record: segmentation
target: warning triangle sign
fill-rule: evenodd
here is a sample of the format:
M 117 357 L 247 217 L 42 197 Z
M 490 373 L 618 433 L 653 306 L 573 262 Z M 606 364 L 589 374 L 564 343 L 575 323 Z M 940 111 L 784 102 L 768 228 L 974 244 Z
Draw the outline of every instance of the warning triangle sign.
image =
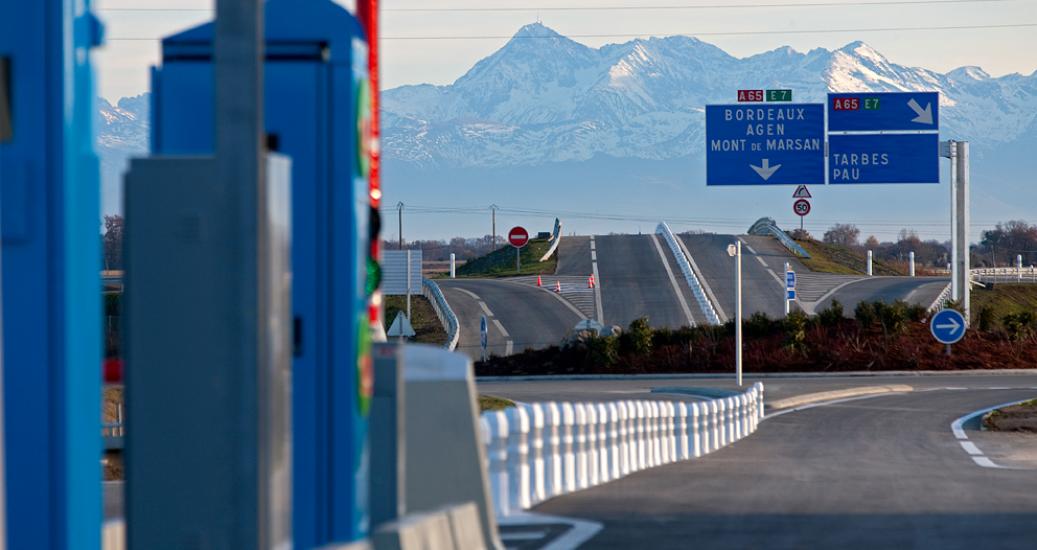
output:
M 799 185 L 796 189 L 793 195 L 793 198 L 813 198 L 809 191 L 806 185 Z
M 415 336 L 415 332 L 406 316 L 401 312 L 399 312 L 387 332 L 387 336 L 394 336 L 411 337 Z

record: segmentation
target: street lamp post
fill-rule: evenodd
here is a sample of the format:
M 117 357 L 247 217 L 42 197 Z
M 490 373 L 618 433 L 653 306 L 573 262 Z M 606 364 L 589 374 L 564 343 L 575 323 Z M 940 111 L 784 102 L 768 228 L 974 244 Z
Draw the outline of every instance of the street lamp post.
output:
M 737 386 L 742 387 L 742 264 L 741 241 L 737 242 L 728 246 L 727 250 L 729 255 L 736 258 L 735 282 L 736 296 L 736 341 L 735 345 L 736 361 L 736 370 Z

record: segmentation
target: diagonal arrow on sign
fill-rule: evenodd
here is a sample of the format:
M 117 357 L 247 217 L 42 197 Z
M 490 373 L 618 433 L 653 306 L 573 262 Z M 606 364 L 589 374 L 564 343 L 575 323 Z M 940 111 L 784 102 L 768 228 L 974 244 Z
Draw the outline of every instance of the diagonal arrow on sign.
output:
M 913 98 L 908 101 L 908 106 L 918 115 L 911 121 L 923 124 L 933 124 L 932 107 L 932 103 L 927 103 L 924 110 L 914 98 Z
M 783 165 L 779 164 L 770 167 L 769 159 L 763 159 L 762 163 L 762 167 L 760 167 L 750 164 L 750 166 L 765 182 Z

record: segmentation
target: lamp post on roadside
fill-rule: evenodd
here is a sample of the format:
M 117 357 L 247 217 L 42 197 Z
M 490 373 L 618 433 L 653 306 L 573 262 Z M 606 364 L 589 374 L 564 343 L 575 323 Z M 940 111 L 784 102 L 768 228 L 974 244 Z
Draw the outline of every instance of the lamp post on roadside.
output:
M 727 251 L 730 256 L 736 258 L 735 282 L 736 296 L 736 341 L 735 345 L 736 363 L 736 371 L 737 385 L 742 387 L 742 264 L 741 241 L 728 245 Z

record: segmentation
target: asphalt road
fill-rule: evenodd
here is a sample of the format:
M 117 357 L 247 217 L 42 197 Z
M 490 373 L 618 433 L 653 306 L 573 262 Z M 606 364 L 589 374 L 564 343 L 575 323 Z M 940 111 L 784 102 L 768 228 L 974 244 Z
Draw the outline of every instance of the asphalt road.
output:
M 548 291 L 527 285 L 499 280 L 455 279 L 437 281 L 460 323 L 460 336 L 457 350 L 477 360 L 481 356 L 480 325 L 482 316 L 486 315 L 488 323 L 488 352 L 492 355 L 506 355 L 523 351 L 527 348 L 538 349 L 559 343 L 581 318 L 572 307 Z
M 704 323 L 704 318 L 668 248 L 659 236 L 659 249 L 653 241 L 654 235 L 609 235 L 595 237 L 597 263 L 605 324 L 627 327 L 631 321 L 643 316 L 647 317 L 651 326 L 677 328 L 689 325 L 688 313 L 695 323 Z M 686 314 L 680 302 L 681 296 L 688 309 Z
M 773 318 L 784 317 L 784 263 L 789 259 L 786 253 L 745 240 L 742 251 L 743 315 L 748 316 L 756 312 L 762 312 Z M 728 255 L 726 247 L 740 238 L 733 235 L 703 234 L 680 236 L 695 262 L 697 267 L 719 303 L 724 318 L 731 319 L 735 316 L 736 291 L 735 284 L 735 260 Z
M 671 376 L 646 376 L 642 375 L 618 376 L 608 380 L 597 376 L 575 377 L 540 377 L 525 379 L 477 378 L 478 391 L 524 402 L 547 401 L 603 401 L 633 399 L 653 399 L 660 395 L 651 390 L 665 388 L 715 388 L 737 390 L 732 373 L 725 375 Z M 949 387 L 973 389 L 997 387 L 1037 387 L 1037 370 L 1030 372 L 1006 371 L 991 373 L 983 371 L 968 371 L 935 374 L 831 375 L 778 375 L 762 377 L 747 373 L 743 382 L 747 387 L 760 380 L 765 385 L 765 402 L 816 392 L 824 392 L 866 386 L 905 384 L 919 390 L 930 390 Z
M 980 468 L 960 446 L 948 426 L 955 419 L 976 409 L 1033 396 L 1037 390 L 943 390 L 877 397 L 799 411 L 766 419 L 754 435 L 705 457 L 646 470 L 600 486 L 550 500 L 534 508 L 535 512 L 601 522 L 603 528 L 583 548 L 783 548 L 893 549 L 1006 548 L 1033 549 L 1037 544 L 1037 472 L 1030 470 Z
M 944 289 L 949 282 L 949 278 L 921 277 L 873 277 L 849 284 L 838 289 L 830 296 L 820 301 L 815 310 L 820 311 L 828 307 L 833 300 L 837 300 L 842 304 L 847 315 L 851 315 L 857 304 L 862 301 L 881 301 L 889 303 L 898 300 L 903 300 L 911 303 L 928 307 Z
M 592 266 L 590 248 L 590 238 L 586 236 L 577 236 L 569 237 L 563 236 L 556 251 L 558 258 L 558 263 L 555 275 L 588 277 L 592 272 Z

